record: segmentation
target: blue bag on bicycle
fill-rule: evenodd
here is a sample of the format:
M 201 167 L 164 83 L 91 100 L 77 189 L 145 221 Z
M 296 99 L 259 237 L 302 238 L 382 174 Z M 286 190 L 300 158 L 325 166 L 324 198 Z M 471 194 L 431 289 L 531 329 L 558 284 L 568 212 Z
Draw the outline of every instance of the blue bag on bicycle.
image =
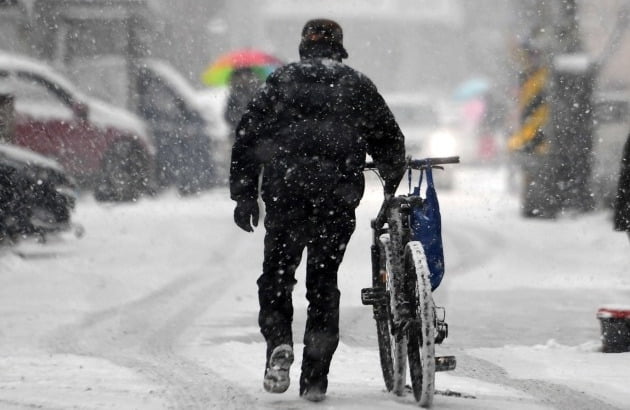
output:
M 442 239 L 441 232 L 441 217 L 437 195 L 434 185 L 431 167 L 427 167 L 420 175 L 420 180 L 418 186 L 414 188 L 413 195 L 420 196 L 420 190 L 422 183 L 422 174 L 426 172 L 426 196 L 420 205 L 415 206 L 412 210 L 411 217 L 411 224 L 412 240 L 421 242 L 425 252 L 429 270 L 429 274 L 432 290 L 434 290 L 439 286 L 444 274 L 444 260 Z

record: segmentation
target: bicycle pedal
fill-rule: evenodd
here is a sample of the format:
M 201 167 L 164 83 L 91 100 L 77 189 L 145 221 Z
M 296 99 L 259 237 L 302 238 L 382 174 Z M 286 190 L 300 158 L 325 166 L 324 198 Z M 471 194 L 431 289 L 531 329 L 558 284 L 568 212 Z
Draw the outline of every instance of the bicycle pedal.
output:
M 456 360 L 455 356 L 436 356 L 435 360 L 436 364 L 435 372 L 436 371 L 450 371 L 455 369 L 456 367 Z
M 363 305 L 383 305 L 388 303 L 389 299 L 387 292 L 381 288 L 363 288 L 361 291 L 361 299 Z
M 435 343 L 437 344 L 441 344 L 448 336 L 448 325 L 447 323 L 438 321 L 436 324 L 436 332 Z

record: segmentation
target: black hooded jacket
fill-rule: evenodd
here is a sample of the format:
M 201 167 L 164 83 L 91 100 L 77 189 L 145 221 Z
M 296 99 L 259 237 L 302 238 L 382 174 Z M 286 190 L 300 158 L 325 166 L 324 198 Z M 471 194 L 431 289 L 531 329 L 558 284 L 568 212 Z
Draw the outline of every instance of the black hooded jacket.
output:
M 372 82 L 365 76 L 335 59 L 320 57 L 316 54 L 304 56 L 300 62 L 288 64 L 276 70 L 249 105 L 236 130 L 236 137 L 232 152 L 230 179 L 231 198 L 237 201 L 258 198 L 258 175 L 263 171 L 262 196 L 267 206 L 278 205 L 281 209 L 297 201 L 325 202 L 334 206 L 356 208 L 363 194 L 364 188 L 363 169 L 367 152 L 371 155 L 386 182 L 395 183 L 402 175 L 405 156 L 403 136 L 390 110 Z

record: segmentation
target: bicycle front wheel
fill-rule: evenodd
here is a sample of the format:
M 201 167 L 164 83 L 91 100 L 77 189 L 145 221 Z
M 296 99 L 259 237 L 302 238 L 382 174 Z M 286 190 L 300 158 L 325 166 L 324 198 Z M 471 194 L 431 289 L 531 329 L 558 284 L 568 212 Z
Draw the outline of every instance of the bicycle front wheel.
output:
M 407 332 L 407 343 L 410 378 L 415 399 L 422 407 L 431 407 L 435 389 L 435 312 L 428 267 L 424 250 L 420 242 L 412 241 L 405 246 L 404 265 L 407 281 L 407 291 L 411 297 L 416 316 L 409 326 Z

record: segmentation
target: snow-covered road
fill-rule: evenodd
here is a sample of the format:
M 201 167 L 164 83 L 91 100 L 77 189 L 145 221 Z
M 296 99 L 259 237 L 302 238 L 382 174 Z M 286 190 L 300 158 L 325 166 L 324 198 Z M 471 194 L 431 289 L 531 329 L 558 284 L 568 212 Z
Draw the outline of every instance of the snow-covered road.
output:
M 283 395 L 267 395 L 262 388 L 264 346 L 257 327 L 256 281 L 262 260 L 262 229 L 248 235 L 232 225 L 232 204 L 224 188 L 185 200 L 170 193 L 134 204 L 104 206 L 86 198 L 79 202 L 74 220 L 86 229 L 82 239 L 66 232 L 42 245 L 29 240 L 15 247 L 0 249 L 0 408 L 91 409 L 119 408 L 124 409 L 292 409 L 301 408 L 352 409 L 413 408 L 411 397 L 397 398 L 383 392 L 371 309 L 360 304 L 360 289 L 369 285 L 369 221 L 380 203 L 380 190 L 371 182 L 358 212 L 358 226 L 339 275 L 342 294 L 341 343 L 332 365 L 328 400 L 316 405 L 299 400 L 296 383 Z M 458 171 L 455 190 L 440 192 L 446 249 L 447 276 L 435 295 L 438 304 L 445 306 L 451 335 L 437 353 L 457 355 L 458 370 L 437 375 L 436 409 L 630 409 L 630 353 L 606 354 L 599 352 L 599 325 L 594 312 L 603 304 L 630 304 L 630 245 L 624 235 L 612 232 L 608 212 L 552 221 L 532 221 L 519 218 L 517 199 L 507 190 L 504 172 L 464 169 Z M 306 306 L 302 279 L 296 288 L 295 340 L 300 342 Z M 292 370 L 292 380 L 299 379 L 299 356 Z

